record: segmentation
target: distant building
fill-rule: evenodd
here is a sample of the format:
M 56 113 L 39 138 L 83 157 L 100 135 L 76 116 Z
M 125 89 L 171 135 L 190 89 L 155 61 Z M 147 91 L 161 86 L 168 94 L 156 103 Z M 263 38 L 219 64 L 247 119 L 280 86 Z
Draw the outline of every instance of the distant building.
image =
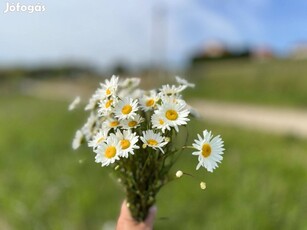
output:
M 273 50 L 268 47 L 263 47 L 265 46 L 253 48 L 239 48 L 235 49 L 235 48 L 231 49 L 222 43 L 217 41 L 212 41 L 207 43 L 192 56 L 192 60 L 191 60 L 193 64 L 205 61 L 227 60 L 238 59 L 259 59 L 263 60 L 268 59 L 272 59 L 274 56 Z
M 204 56 L 202 57 L 213 58 L 220 58 L 224 56 L 228 56 L 229 55 L 229 51 L 228 50 L 224 44 L 217 41 L 212 41 L 205 43 L 205 44 L 202 50 L 200 51 L 200 55 Z
M 253 48 L 251 53 L 253 58 L 263 60 L 275 58 L 273 57 L 275 56 L 273 50 L 270 48 L 265 46 L 261 46 L 259 47 Z
M 226 46 L 222 43 L 217 41 L 212 41 L 207 43 L 192 56 L 192 63 L 196 63 L 204 61 L 220 60 L 231 59 L 242 58 L 246 58 L 251 56 L 251 53 L 249 49 L 231 50 Z

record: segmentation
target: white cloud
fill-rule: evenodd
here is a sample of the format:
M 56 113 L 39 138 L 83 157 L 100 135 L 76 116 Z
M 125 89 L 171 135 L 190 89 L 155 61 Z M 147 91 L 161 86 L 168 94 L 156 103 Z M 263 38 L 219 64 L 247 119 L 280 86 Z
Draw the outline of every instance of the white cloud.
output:
M 230 42 L 242 42 L 242 35 L 238 27 L 235 23 L 215 9 L 203 5 L 196 1 L 186 0 L 175 0 L 145 1 L 141 0 L 127 1 L 118 0 L 110 1 L 105 0 L 85 1 L 67 0 L 65 1 L 46 1 L 47 12 L 38 14 L 12 13 L 8 15 L 0 14 L 0 27 L 1 33 L 0 42 L 5 45 L 1 48 L 0 61 L 6 63 L 19 61 L 29 63 L 36 63 L 49 61 L 74 60 L 83 60 L 103 66 L 111 64 L 117 61 L 127 61 L 132 64 L 148 63 L 156 52 L 152 52 L 152 38 L 157 35 L 152 34 L 158 30 L 153 29 L 153 8 L 161 4 L 166 8 L 167 15 L 165 17 L 168 47 L 166 51 L 168 58 L 172 63 L 184 60 L 191 50 L 207 39 L 216 38 Z M 248 0 L 254 2 L 256 0 Z
M 104 65 L 110 64 L 114 61 L 122 59 L 126 59 L 133 63 L 141 62 L 140 60 L 148 59 L 149 35 L 148 15 L 149 7 L 144 1 L 132 1 L 128 4 L 123 4 L 121 0 L 111 1 L 96 1 L 90 4 L 84 1 L 68 1 L 46 3 L 47 11 L 39 14 L 13 13 L 9 15 L 1 15 L 0 23 L 1 35 L 0 42 L 5 45 L 0 54 L 0 60 L 9 62 L 19 60 L 27 62 L 39 62 L 43 60 L 56 61 L 60 59 L 89 60 Z

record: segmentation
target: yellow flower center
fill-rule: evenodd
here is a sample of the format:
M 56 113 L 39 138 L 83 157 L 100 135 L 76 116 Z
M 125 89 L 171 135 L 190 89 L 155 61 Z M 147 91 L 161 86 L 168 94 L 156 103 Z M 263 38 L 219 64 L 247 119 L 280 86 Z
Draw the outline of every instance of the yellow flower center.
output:
M 116 154 L 116 148 L 114 146 L 110 146 L 106 148 L 105 153 L 105 157 L 109 158 L 109 159 L 114 157 Z
M 167 111 L 166 111 L 165 115 L 167 119 L 172 120 L 177 120 L 178 116 L 178 113 L 174 110 L 169 110 Z
M 211 146 L 207 143 L 205 143 L 202 147 L 202 153 L 203 157 L 209 157 L 211 153 L 212 149 L 211 151 Z
M 108 100 L 105 104 L 105 108 L 109 108 L 111 105 L 113 101 L 114 100 Z
M 124 140 L 121 140 L 120 144 L 122 149 L 124 150 L 130 147 L 130 141 L 126 139 L 122 139 Z
M 130 121 L 129 123 L 128 121 L 128 126 L 131 127 L 131 128 L 136 126 L 137 124 L 137 122 L 135 121 Z
M 110 121 L 110 126 L 113 127 L 115 127 L 119 125 L 119 122 L 117 121 L 112 121 L 111 123 Z
M 146 101 L 146 106 L 148 107 L 152 107 L 154 105 L 155 101 L 152 99 L 150 99 Z
M 147 140 L 148 145 L 155 146 L 159 143 L 157 141 L 153 139 L 148 139 L 150 140 Z
M 164 124 L 164 120 L 160 119 L 159 120 L 159 124 L 162 125 Z
M 126 115 L 129 114 L 132 110 L 131 104 L 130 106 L 129 104 L 124 106 L 123 105 L 122 112 L 125 116 Z
M 111 90 L 108 88 L 106 91 L 106 95 L 110 95 L 111 94 Z

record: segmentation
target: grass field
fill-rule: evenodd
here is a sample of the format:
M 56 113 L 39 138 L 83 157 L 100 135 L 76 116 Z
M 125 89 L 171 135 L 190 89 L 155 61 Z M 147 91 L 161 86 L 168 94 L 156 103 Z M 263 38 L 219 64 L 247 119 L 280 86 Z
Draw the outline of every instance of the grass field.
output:
M 67 113 L 67 103 L 60 101 L 42 100 L 10 94 L 0 96 L 0 229 L 102 229 L 105 224 L 116 220 L 123 194 L 120 188 L 110 176 L 108 169 L 102 168 L 94 162 L 94 156 L 86 146 L 75 152 L 71 150 L 71 140 L 76 130 L 86 118 L 80 110 L 74 113 Z M 191 138 L 198 132 L 205 128 L 211 129 L 215 134 L 222 134 L 226 144 L 226 151 L 224 160 L 220 167 L 212 175 L 204 170 L 194 171 L 197 161 L 188 151 L 183 152 L 180 160 L 173 170 L 174 172 L 178 169 L 191 173 L 207 183 L 207 189 L 203 191 L 199 187 L 199 179 L 184 177 L 172 182 L 161 191 L 158 197 L 158 217 L 156 223 L 157 229 L 283 229 L 307 229 L 307 220 L 305 216 L 307 212 L 307 168 L 306 141 L 289 136 L 275 136 L 197 121 L 189 126 Z
M 249 103 L 285 106 L 294 106 L 307 108 L 307 60 L 269 60 L 264 62 L 247 60 L 229 60 L 227 61 L 220 61 L 208 62 L 204 64 L 195 65 L 187 74 L 197 85 L 194 91 L 190 91 L 192 96 L 205 97 L 208 99 Z

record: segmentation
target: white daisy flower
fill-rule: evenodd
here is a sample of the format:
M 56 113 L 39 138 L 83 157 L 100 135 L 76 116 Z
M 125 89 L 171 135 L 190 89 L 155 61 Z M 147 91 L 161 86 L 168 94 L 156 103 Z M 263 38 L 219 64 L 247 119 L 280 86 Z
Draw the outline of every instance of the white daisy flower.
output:
M 88 104 L 85 106 L 85 110 L 87 111 L 88 110 L 93 110 L 96 106 L 99 100 L 97 95 L 98 91 L 97 89 L 96 91 L 89 100 Z
M 154 108 L 159 99 L 159 97 L 156 93 L 155 91 L 150 91 L 150 95 L 149 96 L 145 95 L 140 99 L 140 103 L 141 107 L 145 112 L 150 110 Z
M 212 137 L 211 130 L 209 133 L 207 130 L 203 131 L 203 137 L 201 137 L 198 133 L 198 140 L 196 139 L 193 144 L 193 147 L 198 150 L 192 153 L 193 155 L 197 155 L 198 157 L 199 162 L 196 168 L 197 171 L 201 166 L 202 166 L 206 168 L 209 172 L 213 172 L 214 169 L 218 167 L 218 163 L 220 163 L 223 158 L 222 154 L 225 149 L 222 147 L 224 147 L 223 140 L 219 137 L 221 136 L 217 136 L 212 139 L 213 135 Z
M 161 95 L 161 98 L 162 104 L 168 103 L 179 104 L 186 105 L 186 103 L 182 98 L 181 100 L 181 95 L 172 95 L 168 96 L 164 95 Z
M 88 118 L 86 122 L 81 129 L 83 133 L 85 136 L 86 140 L 87 140 L 91 139 L 93 134 L 97 132 L 97 130 L 99 127 L 97 125 L 98 120 L 96 115 L 92 112 Z
M 91 110 L 95 109 L 97 104 L 98 104 L 99 101 L 106 99 L 106 93 L 104 88 L 98 88 L 95 92 L 91 97 L 89 100 L 88 104 L 86 105 L 85 110 Z
M 141 116 L 137 114 L 138 115 L 136 115 L 132 118 L 125 120 L 124 119 L 121 123 L 122 128 L 125 129 L 129 129 L 138 127 L 144 120 L 145 119 L 141 117 Z
M 179 130 L 178 126 L 187 124 L 187 121 L 189 121 L 189 118 L 187 118 L 189 114 L 189 110 L 185 109 L 185 104 L 180 103 L 176 104 L 172 103 L 163 103 L 159 108 L 159 109 L 155 111 L 155 115 L 156 113 L 165 123 L 171 127 L 174 127 L 177 132 L 179 131 Z
M 162 147 L 166 145 L 168 143 L 164 140 L 166 139 L 158 133 L 154 133 L 154 131 L 152 130 L 146 130 L 148 131 L 143 132 L 143 136 L 141 137 L 140 138 L 145 145 L 150 147 L 154 149 L 156 149 L 158 148 L 163 154 L 164 152 L 162 148 Z
M 137 146 L 138 138 L 139 137 L 135 134 L 137 133 L 133 133 L 129 130 L 125 130 L 122 132 L 118 130 L 117 130 L 116 134 L 115 134 L 118 141 L 119 141 L 121 150 L 121 154 L 120 155 L 126 158 L 128 158 L 129 154 L 134 154 L 134 149 L 139 149 L 139 146 Z
M 129 97 L 134 98 L 132 99 L 137 99 L 141 97 L 145 94 L 145 91 L 140 89 L 136 89 L 132 91 L 129 95 Z
M 131 90 L 126 88 L 123 88 L 119 90 L 117 94 L 118 97 L 120 98 L 131 97 Z
M 153 125 L 152 127 L 154 128 L 161 129 L 164 134 L 165 130 L 170 130 L 171 128 L 169 124 L 164 117 L 159 114 L 153 114 L 151 118 L 152 125 Z
M 111 98 L 107 98 L 99 102 L 99 107 L 98 112 L 99 116 L 106 116 L 110 115 L 113 111 L 113 109 L 117 102 L 117 98 L 113 97 L 109 97 Z
M 81 101 L 80 96 L 77 96 L 71 103 L 68 108 L 69 111 L 74 110 L 76 107 L 80 102 Z
M 79 148 L 84 137 L 84 136 L 81 130 L 77 130 L 77 131 L 73 140 L 72 144 L 72 148 L 75 150 Z
M 113 75 L 110 80 L 108 79 L 105 80 L 105 83 L 100 83 L 101 87 L 98 92 L 98 95 L 99 99 L 103 100 L 104 99 L 115 94 L 117 90 L 118 86 L 118 82 L 119 78 L 117 76 Z
M 190 83 L 185 79 L 178 76 L 174 77 L 176 78 L 176 82 L 181 85 L 185 86 L 185 88 L 189 87 L 194 88 L 195 86 L 195 84 L 191 83 Z
M 108 135 L 109 129 L 105 129 L 103 130 L 99 130 L 99 132 L 95 135 L 94 136 L 91 141 L 88 142 L 88 146 L 91 147 L 93 147 L 95 149 L 103 142 L 107 139 Z
M 110 136 L 109 136 L 106 141 L 101 143 L 101 145 L 99 145 L 97 149 L 93 150 L 96 154 L 95 158 L 95 162 L 100 163 L 101 163 L 102 166 L 107 166 L 110 164 L 114 163 L 115 161 L 120 159 L 120 145 L 117 139 L 114 135 Z
M 110 117 L 106 119 L 102 124 L 102 129 L 112 129 L 112 128 L 114 129 L 119 128 L 120 124 L 121 125 L 119 120 L 118 120 Z
M 119 86 L 123 88 L 133 88 L 137 87 L 140 83 L 141 79 L 139 78 L 127 78 L 123 80 L 122 79 L 119 83 Z
M 120 120 L 132 118 L 134 118 L 135 115 L 136 117 L 136 113 L 138 109 L 138 99 L 134 100 L 131 98 L 125 98 L 122 100 L 116 105 L 115 110 L 115 117 L 116 117 Z
M 176 87 L 175 85 L 171 85 L 171 87 L 168 83 L 167 85 L 162 85 L 162 88 L 160 89 L 160 93 L 165 96 L 175 95 L 178 94 L 185 89 L 183 86 Z

